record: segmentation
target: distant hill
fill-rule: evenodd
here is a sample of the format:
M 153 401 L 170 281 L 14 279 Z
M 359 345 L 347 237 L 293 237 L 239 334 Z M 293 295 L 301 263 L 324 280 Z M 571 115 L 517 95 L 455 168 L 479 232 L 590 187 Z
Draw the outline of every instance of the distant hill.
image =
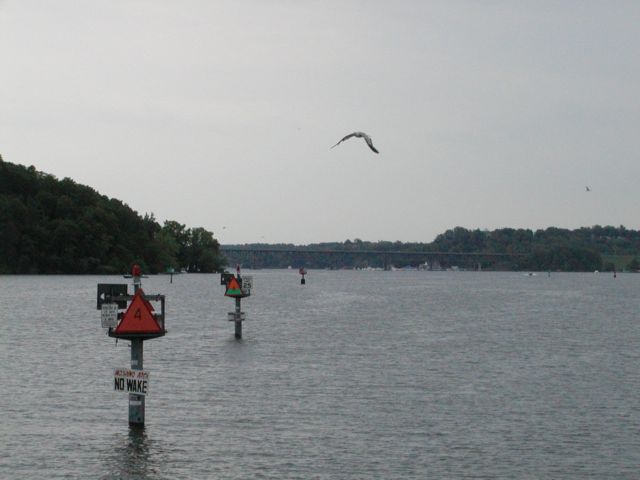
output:
M 106 197 L 87 186 L 81 185 L 68 178 L 59 180 L 52 175 L 37 171 L 34 166 L 26 167 L 6 162 L 0 156 L 0 273 L 62 273 L 79 274 L 98 273 L 113 274 L 129 272 L 133 263 L 141 264 L 144 272 L 155 273 L 171 268 L 205 272 L 219 271 L 223 265 L 218 243 L 211 233 L 202 228 L 189 228 L 174 221 L 166 221 L 162 227 L 151 214 L 143 217 L 119 200 Z
M 518 265 L 519 269 L 545 271 L 563 271 L 626 270 L 637 271 L 640 267 L 637 257 L 640 255 L 640 232 L 627 229 L 623 226 L 618 227 L 597 225 L 573 230 L 552 227 L 537 230 L 504 228 L 492 231 L 478 230 L 468 230 L 459 226 L 438 236 L 432 244 L 434 248 L 452 252 L 465 251 L 477 251 L 503 253 L 521 253 L 526 255 Z

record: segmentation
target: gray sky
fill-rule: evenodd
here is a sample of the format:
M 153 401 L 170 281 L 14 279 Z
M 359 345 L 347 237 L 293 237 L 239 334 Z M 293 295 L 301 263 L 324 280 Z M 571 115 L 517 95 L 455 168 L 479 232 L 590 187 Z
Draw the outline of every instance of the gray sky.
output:
M 61 178 L 68 177 L 126 203 L 136 211 L 210 230 L 222 243 L 283 242 L 300 244 L 351 239 L 429 242 L 448 228 L 574 228 L 599 224 L 640 228 L 639 148 L 640 92 L 640 2 L 568 1 L 479 1 L 369 0 L 67 1 L 0 0 L 0 152 L 8 162 L 30 165 Z M 358 129 L 371 135 L 380 155 L 371 152 L 362 139 L 351 139 L 330 150 L 341 137 Z

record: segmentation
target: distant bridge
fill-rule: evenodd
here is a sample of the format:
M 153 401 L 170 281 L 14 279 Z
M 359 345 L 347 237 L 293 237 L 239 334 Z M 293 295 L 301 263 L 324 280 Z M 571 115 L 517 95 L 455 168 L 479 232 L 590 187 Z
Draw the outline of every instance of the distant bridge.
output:
M 331 249 L 259 248 L 221 246 L 220 249 L 231 265 L 242 264 L 250 268 L 256 268 L 267 267 L 274 254 L 287 256 L 287 264 L 297 267 L 308 266 L 309 256 L 323 256 L 331 258 L 332 267 L 339 268 L 344 265 L 346 258 L 363 258 L 386 269 L 390 268 L 394 261 L 409 261 L 414 265 L 428 263 L 431 267 L 435 262 L 445 265 L 453 265 L 457 262 L 475 266 L 485 263 L 496 264 L 502 264 L 511 263 L 526 255 L 521 253 L 462 252 L 418 251 L 376 250 L 353 250 L 343 249 L 335 250 Z

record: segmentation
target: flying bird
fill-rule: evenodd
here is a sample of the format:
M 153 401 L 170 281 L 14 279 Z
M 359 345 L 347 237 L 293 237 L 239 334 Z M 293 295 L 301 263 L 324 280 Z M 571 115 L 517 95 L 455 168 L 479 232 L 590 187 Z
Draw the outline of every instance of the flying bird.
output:
M 585 187 L 587 192 L 590 192 L 592 190 L 587 186 Z
M 371 150 L 376 153 L 380 152 L 374 147 L 370 136 L 363 132 L 355 132 L 346 136 L 330 148 L 333 148 L 342 142 L 352 137 L 356 137 L 364 139 Z

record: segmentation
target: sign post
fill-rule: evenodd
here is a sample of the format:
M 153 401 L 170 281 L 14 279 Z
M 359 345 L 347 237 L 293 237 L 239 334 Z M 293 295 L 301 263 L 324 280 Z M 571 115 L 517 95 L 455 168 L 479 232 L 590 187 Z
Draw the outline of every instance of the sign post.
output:
M 145 425 L 145 398 L 148 392 L 148 372 L 143 370 L 143 340 L 157 338 L 165 335 L 165 295 L 146 295 L 141 287 L 141 271 L 139 265 L 134 265 L 132 272 L 134 291 L 133 296 L 127 294 L 127 285 L 98 284 L 98 307 L 101 311 L 102 326 L 108 329 L 107 333 L 111 338 L 131 340 L 131 370 L 125 369 L 116 369 L 114 381 L 115 390 L 129 392 L 129 425 Z M 151 301 L 161 302 L 161 314 L 155 314 Z M 123 313 L 118 313 L 118 308 L 127 310 Z
M 242 339 L 242 323 L 246 318 L 245 313 L 241 311 L 241 299 L 250 296 L 253 283 L 253 277 L 249 276 L 242 277 L 240 273 L 240 266 L 238 265 L 236 269 L 236 276 L 230 273 L 225 272 L 221 274 L 221 284 L 225 285 L 225 296 L 231 297 L 235 299 L 235 312 L 228 312 L 228 320 L 234 322 L 235 330 L 234 334 L 236 339 Z
M 236 296 L 235 301 L 235 315 L 234 322 L 235 328 L 234 335 L 236 339 L 242 339 L 242 331 L 241 302 L 241 298 Z
M 145 402 L 146 396 L 135 393 L 130 393 L 129 396 L 128 420 L 130 425 L 144 425 L 145 421 Z M 131 339 L 131 368 L 135 370 L 142 371 L 143 369 L 143 338 Z

